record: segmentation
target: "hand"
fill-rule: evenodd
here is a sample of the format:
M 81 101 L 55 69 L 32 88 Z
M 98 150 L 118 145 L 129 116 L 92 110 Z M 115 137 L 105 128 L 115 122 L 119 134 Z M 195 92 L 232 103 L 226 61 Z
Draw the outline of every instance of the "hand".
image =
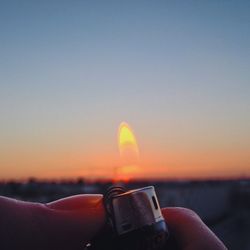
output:
M 0 249 L 4 250 L 83 250 L 86 243 L 102 228 L 105 223 L 105 215 L 102 203 L 102 195 L 78 195 L 63 199 L 47 204 L 24 202 L 2 197 L 0 197 Z
M 19 249 L 28 250 L 53 250 L 57 249 L 64 250 L 80 250 L 84 249 L 84 245 L 105 225 L 105 215 L 101 195 L 78 195 L 63 199 L 47 204 L 32 203 L 19 201 L 12 199 L 0 197 L 0 250 L 15 250 Z M 171 233 L 177 241 L 181 250 L 224 250 L 226 249 L 222 242 L 213 234 L 195 213 L 190 210 L 182 208 L 165 208 L 162 211 L 170 229 Z
M 177 249 L 184 250 L 225 250 L 227 249 L 224 245 L 212 231 L 207 227 L 196 213 L 189 209 L 173 207 L 174 208 L 166 208 L 162 209 L 163 215 L 169 227 L 170 233 L 173 237 L 176 245 L 177 245 Z

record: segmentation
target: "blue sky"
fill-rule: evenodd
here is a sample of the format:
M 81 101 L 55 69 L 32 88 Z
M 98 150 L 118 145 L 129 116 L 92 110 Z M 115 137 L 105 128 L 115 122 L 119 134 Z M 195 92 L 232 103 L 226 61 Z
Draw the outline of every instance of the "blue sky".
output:
M 43 171 L 29 172 L 33 162 L 26 160 L 27 169 L 14 162 L 10 155 L 20 154 L 27 147 L 27 156 L 42 148 L 52 151 L 69 152 L 71 147 L 81 148 L 83 156 L 87 158 L 91 147 L 99 153 L 99 148 L 106 147 L 112 151 L 116 146 L 114 136 L 119 123 L 124 120 L 131 124 L 136 130 L 145 153 L 154 150 L 162 153 L 162 165 L 172 164 L 163 155 L 172 150 L 176 152 L 182 151 L 203 152 L 211 150 L 211 155 L 222 152 L 222 158 L 233 151 L 239 154 L 229 162 L 219 164 L 222 172 L 228 168 L 239 167 L 238 175 L 249 174 L 250 164 L 247 154 L 250 153 L 250 97 L 250 29 L 250 1 L 75 1 L 8 1 L 0 2 L 0 28 L 1 32 L 0 61 L 0 103 L 1 125 L 0 134 L 1 164 L 7 177 L 14 175 L 16 167 L 20 176 L 36 175 L 43 176 Z M 177 164 L 180 169 L 183 165 Z

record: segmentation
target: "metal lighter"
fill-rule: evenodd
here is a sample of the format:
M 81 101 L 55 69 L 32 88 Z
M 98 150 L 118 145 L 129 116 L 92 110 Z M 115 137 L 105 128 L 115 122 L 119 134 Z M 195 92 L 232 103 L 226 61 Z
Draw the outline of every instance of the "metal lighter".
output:
M 159 250 L 164 249 L 169 235 L 168 228 L 162 215 L 155 191 L 153 186 L 127 191 L 122 187 L 114 186 L 109 188 L 104 197 L 104 204 L 106 209 L 108 220 L 106 225 L 103 229 L 88 245 L 88 249 L 95 250 L 149 250 Z

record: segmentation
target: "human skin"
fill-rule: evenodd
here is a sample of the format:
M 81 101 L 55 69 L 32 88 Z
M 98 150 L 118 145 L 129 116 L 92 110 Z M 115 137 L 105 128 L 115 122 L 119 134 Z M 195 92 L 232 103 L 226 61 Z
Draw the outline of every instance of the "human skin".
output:
M 173 235 L 177 242 L 178 249 L 183 250 L 225 250 L 227 249 L 220 239 L 208 228 L 197 214 L 193 211 L 189 209 L 178 207 L 173 207 L 167 208 L 162 209 L 162 213 L 169 227 L 170 231 Z
M 46 204 L 26 202 L 16 200 L 4 197 L 0 197 L 0 250 L 53 250 L 57 249 L 64 250 L 82 250 L 86 244 L 96 235 L 105 224 L 106 220 L 105 211 L 103 205 L 103 199 L 102 195 L 76 195 Z M 223 250 L 227 248 L 222 243 L 192 210 L 181 208 L 164 208 L 162 211 L 164 217 L 167 222 L 171 232 L 177 243 L 178 249 L 185 250 Z

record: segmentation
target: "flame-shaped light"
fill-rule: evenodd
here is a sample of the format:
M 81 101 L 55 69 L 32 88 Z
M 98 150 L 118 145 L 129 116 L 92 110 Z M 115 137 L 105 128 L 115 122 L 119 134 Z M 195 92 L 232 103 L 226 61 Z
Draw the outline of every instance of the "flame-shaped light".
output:
M 139 156 L 139 152 L 137 142 L 134 134 L 132 130 L 127 123 L 123 122 L 120 125 L 119 130 L 118 145 L 119 143 L 120 156 L 123 157 L 129 152 L 127 151 L 132 151 L 129 153 L 133 153 L 137 158 Z
M 131 128 L 127 123 L 123 122 L 122 122 L 119 127 L 118 136 L 118 142 L 120 154 L 121 164 L 118 170 L 119 170 L 117 174 L 119 179 L 127 180 L 135 176 L 138 171 L 139 151 L 137 141 L 135 136 Z

